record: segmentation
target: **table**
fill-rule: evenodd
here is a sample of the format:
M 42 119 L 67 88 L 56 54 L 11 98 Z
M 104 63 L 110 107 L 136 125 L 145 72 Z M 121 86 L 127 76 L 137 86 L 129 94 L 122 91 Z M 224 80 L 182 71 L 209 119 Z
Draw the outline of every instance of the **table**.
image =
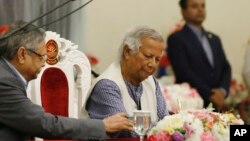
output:
M 108 139 L 104 141 L 139 141 L 139 138 L 119 138 L 115 139 Z M 77 141 L 75 140 L 42 140 L 45 141 Z M 149 141 L 146 139 L 144 139 L 144 141 Z
M 105 141 L 140 141 L 140 139 L 138 138 L 120 138 L 116 139 L 108 139 Z M 144 141 L 149 141 L 146 139 L 144 139 Z

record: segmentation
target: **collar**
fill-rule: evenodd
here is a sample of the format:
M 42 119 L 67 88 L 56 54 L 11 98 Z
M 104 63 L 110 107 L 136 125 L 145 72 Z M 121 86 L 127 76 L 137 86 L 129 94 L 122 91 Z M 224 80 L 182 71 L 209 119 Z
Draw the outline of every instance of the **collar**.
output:
M 193 25 L 189 24 L 186 25 L 193 31 L 196 36 L 200 39 L 205 35 L 205 30 L 203 28 L 201 29 Z
M 16 75 L 19 79 L 20 77 L 20 79 L 23 83 L 25 86 L 26 87 L 28 83 L 26 80 L 19 72 L 9 61 L 2 57 L 2 58 L 13 72 L 15 76 Z

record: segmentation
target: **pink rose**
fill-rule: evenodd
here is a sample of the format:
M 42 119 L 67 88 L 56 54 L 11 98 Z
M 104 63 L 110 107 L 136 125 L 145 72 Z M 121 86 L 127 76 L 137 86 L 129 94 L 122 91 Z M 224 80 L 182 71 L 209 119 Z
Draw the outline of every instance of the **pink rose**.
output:
M 156 138 L 153 134 L 148 137 L 148 141 L 156 141 Z
M 172 140 L 171 136 L 167 133 L 162 131 L 159 131 L 156 135 L 156 141 L 172 141 Z
M 208 132 L 203 132 L 201 136 L 201 141 L 216 141 L 215 137 L 209 132 L 207 131 Z

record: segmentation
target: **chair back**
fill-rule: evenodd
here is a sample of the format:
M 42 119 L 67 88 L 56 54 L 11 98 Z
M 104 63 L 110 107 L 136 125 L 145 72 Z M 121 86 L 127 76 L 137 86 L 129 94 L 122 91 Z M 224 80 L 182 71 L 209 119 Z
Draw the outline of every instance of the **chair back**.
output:
M 54 32 L 48 31 L 46 33 L 46 47 L 48 58 L 45 64 L 38 76 L 37 79 L 30 81 L 28 86 L 27 93 L 29 98 L 35 103 L 40 105 L 44 107 L 45 111 L 53 114 L 68 117 L 73 117 L 78 118 L 81 114 L 81 110 L 84 101 L 91 84 L 91 67 L 88 58 L 81 51 L 77 50 L 78 46 L 74 44 L 70 41 L 60 37 L 60 35 Z

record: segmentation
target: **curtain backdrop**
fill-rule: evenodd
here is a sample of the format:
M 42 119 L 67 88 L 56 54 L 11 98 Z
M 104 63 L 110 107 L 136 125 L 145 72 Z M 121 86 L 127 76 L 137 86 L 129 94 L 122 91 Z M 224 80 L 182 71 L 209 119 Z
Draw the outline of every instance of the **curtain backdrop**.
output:
M 19 20 L 29 21 L 35 18 L 59 5 L 68 0 L 0 0 L 0 26 L 4 24 L 6 24 Z M 60 21 L 48 26 L 42 28 L 59 33 L 62 37 L 70 40 L 79 45 L 80 50 L 83 50 L 84 34 L 84 10 L 82 9 L 71 15 L 69 16 Z M 55 20 L 63 16 L 71 11 L 75 9 L 84 3 L 84 0 L 77 0 L 71 2 L 54 12 L 35 23 L 36 25 L 40 26 Z

